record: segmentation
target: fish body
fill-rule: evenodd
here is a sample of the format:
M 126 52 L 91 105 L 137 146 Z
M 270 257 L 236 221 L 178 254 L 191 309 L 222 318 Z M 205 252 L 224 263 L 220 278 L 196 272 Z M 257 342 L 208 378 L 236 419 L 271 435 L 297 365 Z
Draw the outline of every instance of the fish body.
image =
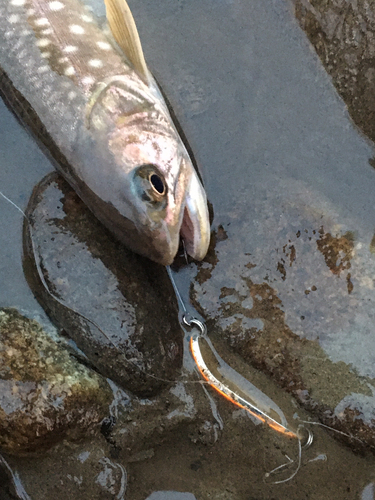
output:
M 123 242 L 133 250 L 165 265 L 172 262 L 177 251 L 181 234 L 190 256 L 199 260 L 206 256 L 209 240 L 209 226 L 206 196 L 184 145 L 174 125 L 162 96 L 145 63 L 133 19 L 124 0 L 106 0 L 107 13 L 112 33 L 122 49 L 128 52 L 129 61 L 113 40 L 104 33 L 87 7 L 76 0 L 0 0 L 0 88 L 5 97 L 29 125 L 37 118 L 43 126 L 43 133 L 58 147 L 60 158 L 57 167 L 83 200 L 100 220 Z

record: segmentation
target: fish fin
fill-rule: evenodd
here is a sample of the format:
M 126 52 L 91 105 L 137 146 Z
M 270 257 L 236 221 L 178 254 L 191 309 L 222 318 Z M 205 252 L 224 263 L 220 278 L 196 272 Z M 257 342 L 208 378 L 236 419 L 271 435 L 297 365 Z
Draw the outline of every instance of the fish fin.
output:
M 138 74 L 147 85 L 151 84 L 150 74 L 146 64 L 139 36 L 134 19 L 126 0 L 104 0 L 106 8 L 107 17 L 110 29 L 114 38 Z

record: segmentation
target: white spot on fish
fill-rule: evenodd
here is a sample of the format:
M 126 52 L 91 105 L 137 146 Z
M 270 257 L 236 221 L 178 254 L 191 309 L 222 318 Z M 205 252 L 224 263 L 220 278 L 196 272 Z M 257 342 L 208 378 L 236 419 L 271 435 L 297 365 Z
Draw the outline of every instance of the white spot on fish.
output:
M 43 35 L 49 35 L 53 34 L 53 32 L 52 28 L 48 28 L 41 31 L 42 36 Z
M 50 24 L 47 18 L 43 17 L 35 20 L 35 24 L 38 26 L 48 26 Z
M 24 5 L 26 0 L 11 0 L 11 5 L 16 6 L 20 6 Z
M 54 11 L 58 11 L 64 8 L 66 6 L 63 3 L 57 0 L 55 0 L 48 3 L 50 10 Z
M 90 85 L 94 83 L 95 81 L 95 79 L 91 76 L 88 76 L 84 77 L 81 81 L 81 83 L 84 85 Z
M 68 53 L 73 53 L 77 51 L 78 49 L 78 47 L 76 46 L 69 45 L 67 46 L 63 49 L 63 52 Z
M 28 17 L 33 16 L 35 13 L 35 9 L 31 8 L 27 10 L 26 13 Z
M 69 59 L 67 57 L 63 57 L 58 59 L 58 63 L 63 64 L 69 62 Z
M 46 52 L 42 52 L 41 55 L 41 57 L 45 58 L 49 58 L 51 55 L 51 53 L 47 51 Z
M 49 66 L 47 65 L 42 65 L 44 66 L 40 66 L 37 70 L 37 72 L 41 74 L 41 73 L 45 73 L 45 72 L 49 71 Z
M 81 19 L 86 22 L 91 23 L 89 22 L 93 22 L 93 18 L 90 16 L 86 14 L 82 14 L 84 15 L 81 15 Z
M 80 35 L 85 33 L 85 31 L 83 27 L 75 24 L 76 25 L 70 25 L 69 28 L 70 32 L 74 34 Z
M 73 91 L 70 91 L 68 94 L 68 96 L 69 100 L 73 100 L 77 95 L 77 93 Z
M 67 67 L 64 71 L 64 74 L 67 76 L 71 76 L 75 74 L 75 70 L 73 66 L 71 66 Z
M 99 48 L 103 50 L 107 50 L 106 51 L 111 49 L 111 45 L 107 42 L 101 41 L 97 41 L 96 43 Z
M 36 44 L 37 46 L 42 48 L 47 46 L 51 43 L 49 39 L 45 38 L 42 38 L 38 40 L 37 39 Z
M 12 24 L 17 23 L 19 20 L 19 15 L 15 14 L 9 16 L 8 21 Z
M 97 59 L 92 59 L 87 63 L 92 67 L 97 68 L 101 68 L 103 66 L 103 62 L 101 60 Z

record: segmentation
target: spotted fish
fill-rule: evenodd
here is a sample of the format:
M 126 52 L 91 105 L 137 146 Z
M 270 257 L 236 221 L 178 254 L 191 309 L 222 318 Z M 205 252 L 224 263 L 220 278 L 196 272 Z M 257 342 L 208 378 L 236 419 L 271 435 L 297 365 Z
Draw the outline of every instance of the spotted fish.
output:
M 41 140 L 53 154 L 58 169 L 99 219 L 126 245 L 136 252 L 164 265 L 172 263 L 178 249 L 180 237 L 184 240 L 187 252 L 195 259 L 201 260 L 207 252 L 210 234 L 206 195 L 189 156 L 172 120 L 165 102 L 146 64 L 134 20 L 125 0 L 105 0 L 110 33 L 100 28 L 88 7 L 74 0 L 0 0 L 0 89 L 2 94 L 23 121 L 34 129 Z

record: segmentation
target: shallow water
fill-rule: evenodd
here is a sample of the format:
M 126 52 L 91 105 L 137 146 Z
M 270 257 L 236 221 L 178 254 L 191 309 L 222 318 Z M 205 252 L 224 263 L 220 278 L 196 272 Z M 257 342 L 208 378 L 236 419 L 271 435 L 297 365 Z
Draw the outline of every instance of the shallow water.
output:
M 1 132 L 0 155 L 0 183 L 2 192 L 21 208 L 25 209 L 32 190 L 36 183 L 47 173 L 54 169 L 29 134 L 23 128 L 0 100 L 0 128 Z M 1 281 L 2 285 L 0 289 L 0 302 L 2 306 L 14 306 L 33 314 L 45 316 L 43 312 L 33 296 L 25 280 L 22 268 L 22 230 L 23 218 L 22 214 L 2 198 L 0 198 L 0 208 L 1 212 L 0 225 L 0 250 L 1 254 L 0 265 Z
M 268 217 L 282 219 L 285 206 L 293 200 L 301 207 L 308 196 L 329 216 L 334 216 L 356 228 L 356 238 L 370 245 L 375 225 L 375 207 L 373 201 L 375 174 L 368 161 L 373 155 L 373 145 L 356 130 L 319 61 L 293 16 L 292 4 L 284 0 L 192 0 L 136 1 L 129 1 L 138 25 L 147 60 L 173 106 L 198 161 L 209 197 L 214 209 L 214 229 L 223 224 L 230 234 L 241 230 L 241 220 L 236 223 L 237 214 L 246 214 L 246 250 L 250 252 L 262 247 L 265 254 L 272 252 L 272 235 L 258 231 Z M 360 457 L 336 442 L 322 430 L 317 430 L 315 442 L 306 460 L 317 460 L 306 464 L 294 480 L 284 485 L 265 485 L 263 474 L 285 461 L 282 451 L 284 445 L 266 429 L 256 425 L 222 401 L 218 402 L 225 424 L 223 434 L 218 443 L 211 447 L 192 443 L 182 429 L 178 430 L 155 449 L 147 460 L 131 462 L 127 465 L 129 483 L 127 497 L 132 500 L 145 500 L 151 492 L 172 490 L 190 492 L 199 500 L 211 498 L 241 500 L 254 498 L 302 499 L 342 498 L 367 500 L 374 498 L 373 489 L 375 459 L 371 455 Z M 32 188 L 52 167 L 33 141 L 1 104 L 0 113 L 0 189 L 23 209 L 26 205 Z M 22 273 L 22 215 L 0 198 L 0 273 L 1 277 L 0 306 L 16 306 L 29 316 L 44 315 L 28 288 Z M 307 417 L 273 382 L 254 370 L 252 381 L 292 415 L 294 410 Z M 360 366 L 362 355 L 354 335 L 346 332 L 351 344 L 341 355 L 348 362 Z M 194 264 L 175 277 L 186 298 L 191 279 L 197 274 Z M 50 490 L 41 483 L 36 500 L 47 498 Z M 18 461 L 23 470 L 33 471 L 33 459 Z M 55 481 L 67 474 L 62 467 L 50 474 Z M 330 351 L 330 339 L 327 335 L 324 347 Z M 366 350 L 373 348 L 371 335 Z M 223 284 L 217 283 L 217 297 Z

